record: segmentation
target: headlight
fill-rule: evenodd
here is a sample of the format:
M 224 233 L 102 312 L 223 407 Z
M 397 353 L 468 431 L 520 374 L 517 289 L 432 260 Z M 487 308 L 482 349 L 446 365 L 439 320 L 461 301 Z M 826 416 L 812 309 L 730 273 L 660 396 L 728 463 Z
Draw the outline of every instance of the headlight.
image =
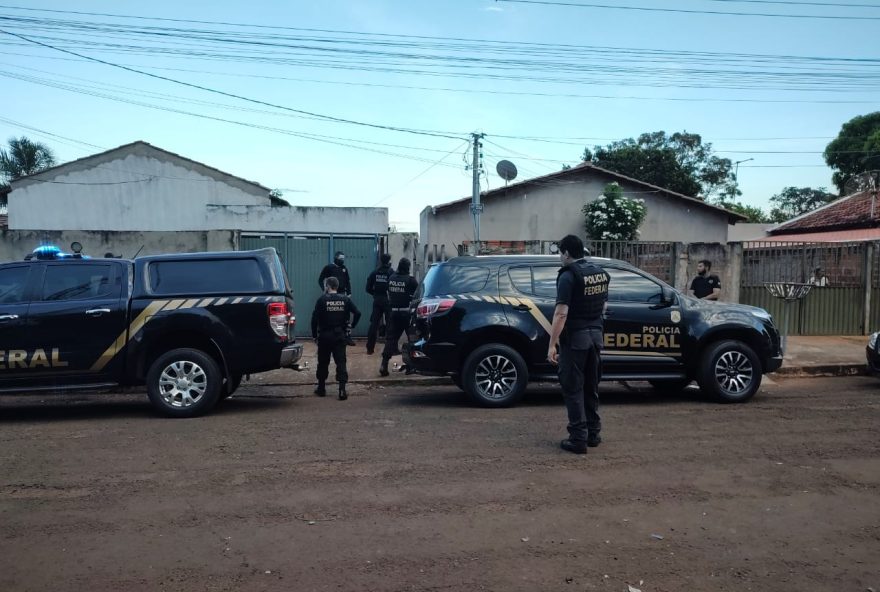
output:
M 874 333 L 870 336 L 869 343 L 869 348 L 876 350 L 877 348 L 878 336 L 880 336 L 880 333 Z

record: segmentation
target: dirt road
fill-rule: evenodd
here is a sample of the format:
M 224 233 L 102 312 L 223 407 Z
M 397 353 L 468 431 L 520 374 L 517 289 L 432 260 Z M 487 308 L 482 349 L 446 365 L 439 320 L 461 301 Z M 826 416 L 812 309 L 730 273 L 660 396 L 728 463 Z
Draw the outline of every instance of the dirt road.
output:
M 248 386 L 211 416 L 193 420 L 162 420 L 138 397 L 73 398 L 63 405 L 39 403 L 37 399 L 0 397 L 0 590 L 292 590 L 537 590 L 678 591 L 779 591 L 880 590 L 880 381 L 856 377 L 789 380 L 768 386 L 748 405 L 725 406 L 704 402 L 695 394 L 665 399 L 615 386 L 605 388 L 603 445 L 581 458 L 556 448 L 564 433 L 564 409 L 554 388 L 538 389 L 517 409 L 488 410 L 471 407 L 454 387 L 365 389 L 356 386 L 348 402 Z

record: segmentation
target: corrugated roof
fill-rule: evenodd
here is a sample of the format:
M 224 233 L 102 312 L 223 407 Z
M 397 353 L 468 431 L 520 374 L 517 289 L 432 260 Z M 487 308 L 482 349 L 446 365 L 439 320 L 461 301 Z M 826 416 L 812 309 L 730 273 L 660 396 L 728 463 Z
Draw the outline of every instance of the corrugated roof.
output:
M 771 235 L 788 234 L 794 232 L 814 232 L 820 230 L 841 230 L 849 228 L 870 227 L 877 226 L 880 221 L 880 206 L 872 192 L 863 191 L 839 199 L 817 209 L 794 218 L 775 227 L 769 231 Z
M 728 216 L 728 220 L 733 223 L 747 220 L 747 218 L 735 212 L 710 204 L 699 198 L 689 196 L 654 185 L 589 163 L 584 162 L 572 168 L 525 180 L 492 190 L 481 193 L 481 199 L 498 196 L 505 195 L 509 190 L 560 178 L 576 176 L 585 172 L 594 172 L 618 181 L 624 181 L 644 187 L 673 198 L 686 201 L 692 204 L 724 213 Z M 470 196 L 435 206 L 435 211 L 471 201 Z

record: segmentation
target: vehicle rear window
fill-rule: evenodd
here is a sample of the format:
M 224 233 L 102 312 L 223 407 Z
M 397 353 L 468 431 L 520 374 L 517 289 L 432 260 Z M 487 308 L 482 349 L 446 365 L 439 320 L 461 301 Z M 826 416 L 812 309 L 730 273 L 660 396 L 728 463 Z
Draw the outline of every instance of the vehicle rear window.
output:
M 423 296 L 428 297 L 451 294 L 462 294 L 480 291 L 486 286 L 489 276 L 489 269 L 485 267 L 475 266 L 449 265 L 438 265 L 430 268 L 423 282 Z
M 272 282 L 256 259 L 212 259 L 203 260 L 154 261 L 149 264 L 148 274 L 151 293 L 159 295 L 186 294 L 236 293 L 257 293 L 271 291 Z

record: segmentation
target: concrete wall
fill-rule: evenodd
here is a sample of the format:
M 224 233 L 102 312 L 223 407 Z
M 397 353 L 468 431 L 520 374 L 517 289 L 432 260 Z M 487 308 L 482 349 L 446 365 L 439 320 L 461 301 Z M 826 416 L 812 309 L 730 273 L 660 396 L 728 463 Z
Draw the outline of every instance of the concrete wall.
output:
M 700 260 L 708 260 L 712 262 L 711 273 L 719 276 L 722 288 L 720 301 L 739 303 L 742 266 L 742 243 L 691 243 L 689 244 L 677 244 L 675 250 L 678 260 L 674 285 L 680 291 L 687 294 L 692 280 L 697 276 L 697 266 Z
M 235 250 L 238 246 L 238 233 L 231 231 L 168 232 L 100 232 L 64 231 L 1 230 L 0 235 L 0 262 L 23 260 L 26 255 L 42 244 L 53 244 L 68 253 L 71 242 L 78 241 L 83 245 L 85 254 L 98 258 L 102 257 L 108 252 L 129 258 L 140 250 L 140 255 L 151 255 L 167 253 L 217 251 Z
M 568 233 L 585 236 L 582 207 L 602 195 L 607 180 L 588 174 L 549 181 L 545 184 L 510 188 L 506 195 L 488 197 L 484 202 L 484 212 L 481 217 L 481 241 L 548 241 L 557 240 Z M 658 193 L 646 193 L 644 188 L 633 184 L 620 183 L 627 197 L 644 199 L 648 211 L 646 219 L 641 228 L 640 241 L 727 242 L 728 218 L 725 213 L 702 205 Z M 420 216 L 420 239 L 423 244 L 445 245 L 448 252 L 454 246 L 473 239 L 473 223 L 468 202 L 438 209 L 426 208 Z
M 742 242 L 754 240 L 773 240 L 768 237 L 767 230 L 777 225 L 770 223 L 737 223 L 739 224 L 729 226 L 728 233 L 728 241 L 735 242 Z
M 385 234 L 388 230 L 388 208 L 272 207 L 267 193 L 254 185 L 204 167 L 177 161 L 145 148 L 135 147 L 132 153 L 123 152 L 113 159 L 74 163 L 43 179 L 39 175 L 14 182 L 9 198 L 9 229 L 19 229 L 125 231 L 175 231 L 236 229 L 245 231 L 320 232 L 363 234 Z
M 413 264 L 413 275 L 416 277 L 421 277 L 419 274 L 422 269 L 422 258 L 419 252 L 419 235 L 416 233 L 392 233 L 388 235 L 386 243 L 386 252 L 392 256 L 392 265 L 396 268 L 398 261 L 404 257 L 408 258 Z

